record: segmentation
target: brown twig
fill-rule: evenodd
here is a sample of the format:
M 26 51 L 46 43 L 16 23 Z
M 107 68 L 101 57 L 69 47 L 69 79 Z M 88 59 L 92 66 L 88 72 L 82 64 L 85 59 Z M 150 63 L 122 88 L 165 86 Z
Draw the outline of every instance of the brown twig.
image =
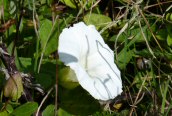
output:
M 15 61 L 14 57 L 9 55 L 6 47 L 5 44 L 1 43 L 0 46 L 0 47 L 3 52 L 2 54 L 2 51 L 0 57 L 5 66 L 8 71 L 8 72 L 10 75 L 14 74 L 18 71 L 16 65 L 15 66 Z
M 135 98 L 133 106 L 136 106 L 138 101 L 138 99 L 140 103 L 139 96 L 141 95 L 141 91 L 142 91 L 144 85 L 147 78 L 146 76 L 145 79 L 143 81 L 138 93 L 137 92 L 136 100 Z M 130 111 L 130 115 L 128 116 L 132 116 L 133 112 L 135 109 L 135 107 L 132 107 Z
M 167 2 L 162 2 L 155 4 L 147 6 L 144 7 L 144 10 L 148 9 L 152 7 L 153 7 L 164 4 L 171 3 L 172 1 L 165 1 Z
M 11 25 L 12 27 L 13 23 L 14 25 L 16 21 L 13 19 L 11 19 L 9 20 L 0 27 L 0 32 L 3 33 L 10 28 Z
M 148 27 L 148 28 L 150 31 L 152 35 L 152 36 L 157 44 L 161 51 L 163 51 L 163 50 L 156 38 L 147 20 L 140 9 L 138 8 L 139 13 L 140 13 L 143 18 L 145 22 Z

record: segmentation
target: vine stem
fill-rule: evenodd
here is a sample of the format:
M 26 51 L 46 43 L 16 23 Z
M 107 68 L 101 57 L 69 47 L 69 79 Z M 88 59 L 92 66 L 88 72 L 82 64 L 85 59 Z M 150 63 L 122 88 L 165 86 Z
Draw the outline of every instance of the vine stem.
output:
M 55 94 L 56 94 L 55 101 L 55 116 L 57 116 L 57 112 L 56 112 L 58 108 L 58 64 L 56 62 L 56 78 L 55 91 L 56 89 Z M 57 54 L 56 57 L 58 58 Z
M 39 112 L 43 104 L 48 97 L 48 96 L 52 91 L 54 87 L 52 87 L 48 92 L 41 102 L 38 108 L 35 116 L 39 116 Z
M 22 9 L 18 9 L 22 11 L 20 11 L 19 19 L 16 15 L 16 38 L 14 40 L 14 44 L 12 50 L 12 54 L 10 55 L 14 56 L 14 54 L 17 42 L 18 42 L 19 38 L 20 34 L 19 36 L 20 32 L 20 25 L 22 20 L 23 14 L 24 10 L 23 12 L 24 0 L 21 0 L 21 6 L 18 7 Z M 20 1 L 19 4 L 20 6 Z

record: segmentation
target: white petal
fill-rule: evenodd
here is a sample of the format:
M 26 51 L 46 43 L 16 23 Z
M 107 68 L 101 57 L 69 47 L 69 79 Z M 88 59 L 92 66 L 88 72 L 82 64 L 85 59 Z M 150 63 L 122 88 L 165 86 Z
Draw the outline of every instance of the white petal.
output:
M 58 50 L 60 59 L 67 65 L 71 67 L 75 72 L 77 76 L 78 80 L 82 87 L 88 91 L 94 98 L 101 100 L 107 100 L 115 98 L 116 96 L 122 92 L 122 83 L 120 75 L 120 71 L 114 63 L 114 55 L 112 50 L 104 43 L 103 39 L 99 33 L 95 28 L 94 26 L 86 26 L 83 22 L 76 24 L 72 27 L 64 29 L 59 38 L 59 46 Z
M 102 100 L 106 100 L 104 101 L 115 98 L 118 95 L 122 92 L 122 88 L 120 84 L 121 83 L 118 79 L 114 78 L 112 78 L 108 75 L 104 75 L 104 76 L 97 75 L 97 77 L 93 77 L 86 72 L 78 63 L 70 63 L 69 65 L 76 73 L 78 80 L 82 87 L 88 91 L 95 99 Z

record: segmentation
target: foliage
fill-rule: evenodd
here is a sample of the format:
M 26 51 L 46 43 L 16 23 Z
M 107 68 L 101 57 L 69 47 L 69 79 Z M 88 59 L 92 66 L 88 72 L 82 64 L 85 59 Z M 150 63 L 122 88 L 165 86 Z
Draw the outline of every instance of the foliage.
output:
M 172 95 L 171 91 L 172 81 L 172 11 L 172 1 L 164 0 L 159 1 L 141 0 L 99 0 L 62 0 L 58 1 L 54 0 L 0 0 L 0 44 L 5 44 L 8 50 L 8 52 L 15 60 L 15 64 L 19 72 L 30 75 L 29 78 L 34 77 L 31 86 L 27 86 L 23 78 L 25 93 L 19 100 L 20 95 L 15 98 L 9 96 L 3 97 L 4 89 L 7 82 L 6 81 L 8 71 L 6 71 L 7 67 L 1 57 L 0 68 L 0 88 L 1 92 L 0 107 L 1 108 L 0 115 L 5 116 L 13 115 L 16 116 L 24 115 L 29 116 L 35 114 L 37 110 L 45 116 L 49 116 L 57 114 L 60 116 L 83 115 L 103 116 L 120 115 L 172 115 Z M 79 21 L 83 21 L 87 24 L 93 24 L 100 32 L 107 44 L 114 50 L 115 58 L 115 62 L 120 69 L 123 83 L 123 94 L 111 101 L 108 106 L 100 105 L 98 101 L 91 97 L 86 91 L 82 89 L 76 81 L 76 78 L 74 72 L 63 64 L 58 58 L 57 50 L 58 46 L 58 39 L 59 35 L 63 29 Z M 43 96 L 39 88 L 36 84 L 40 84 L 45 93 Z M 0 48 L 0 55 L 3 56 L 4 54 L 3 50 Z M 15 91 L 12 86 L 8 85 L 11 90 L 9 91 Z M 27 99 L 28 95 L 31 99 Z

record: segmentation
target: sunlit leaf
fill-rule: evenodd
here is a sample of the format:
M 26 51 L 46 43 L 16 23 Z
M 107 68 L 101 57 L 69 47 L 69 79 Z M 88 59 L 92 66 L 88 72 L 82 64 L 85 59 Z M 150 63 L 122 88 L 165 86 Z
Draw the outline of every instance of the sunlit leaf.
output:
M 41 49 L 42 51 L 40 52 L 44 52 L 44 55 L 48 55 L 56 50 L 57 50 L 58 42 L 58 33 L 59 35 L 58 31 L 59 25 L 58 23 L 60 23 L 56 21 L 54 25 L 54 27 L 51 21 L 46 19 L 47 20 L 42 21 L 42 23 L 41 27 L 39 31 L 40 35 Z
M 70 7 L 75 9 L 76 8 L 76 4 L 75 4 L 74 0 L 60 0 L 60 1 Z
M 41 26 L 39 30 L 40 37 L 41 47 L 43 50 L 45 48 L 48 42 L 51 32 L 52 26 L 52 22 L 50 20 L 46 19 L 44 21 L 43 19 Z
M 0 116 L 9 116 L 8 112 L 5 110 L 1 111 L 0 112 Z
M 59 84 L 63 86 L 65 88 L 72 89 L 78 86 L 79 84 L 77 80 L 76 74 L 75 73 L 71 68 L 67 67 L 66 67 L 62 69 L 61 68 L 59 75 Z
M 95 25 L 97 29 L 107 26 L 109 22 L 110 23 L 112 20 L 111 21 L 110 17 L 100 14 L 91 13 L 91 15 L 89 12 L 88 14 L 84 16 L 84 21 L 87 25 L 91 24 Z
M 172 21 L 172 13 L 167 13 L 166 15 L 166 19 L 170 21 Z
M 58 43 L 59 29 L 59 23 L 60 25 L 61 21 L 56 21 L 53 27 L 51 28 L 53 28 L 50 36 L 47 44 L 45 50 L 44 55 L 48 55 L 53 52 L 57 50 Z
M 125 69 L 127 65 L 130 61 L 134 54 L 134 50 L 130 50 L 124 49 L 118 54 L 117 59 L 117 63 L 120 69 Z
M 22 67 L 22 69 L 25 69 L 29 67 L 29 65 L 30 67 L 32 63 L 32 59 L 30 58 L 19 57 L 19 59 L 18 57 L 19 62 L 18 66 L 19 65 L 18 67 Z
M 12 105 L 8 104 L 7 104 L 5 108 L 8 113 L 12 113 L 13 112 L 13 108 Z
M 44 111 L 43 111 L 42 115 L 45 116 L 54 116 L 55 114 L 55 106 L 53 105 L 48 105 Z
M 169 34 L 167 37 L 167 44 L 170 46 L 172 46 L 172 38 Z

